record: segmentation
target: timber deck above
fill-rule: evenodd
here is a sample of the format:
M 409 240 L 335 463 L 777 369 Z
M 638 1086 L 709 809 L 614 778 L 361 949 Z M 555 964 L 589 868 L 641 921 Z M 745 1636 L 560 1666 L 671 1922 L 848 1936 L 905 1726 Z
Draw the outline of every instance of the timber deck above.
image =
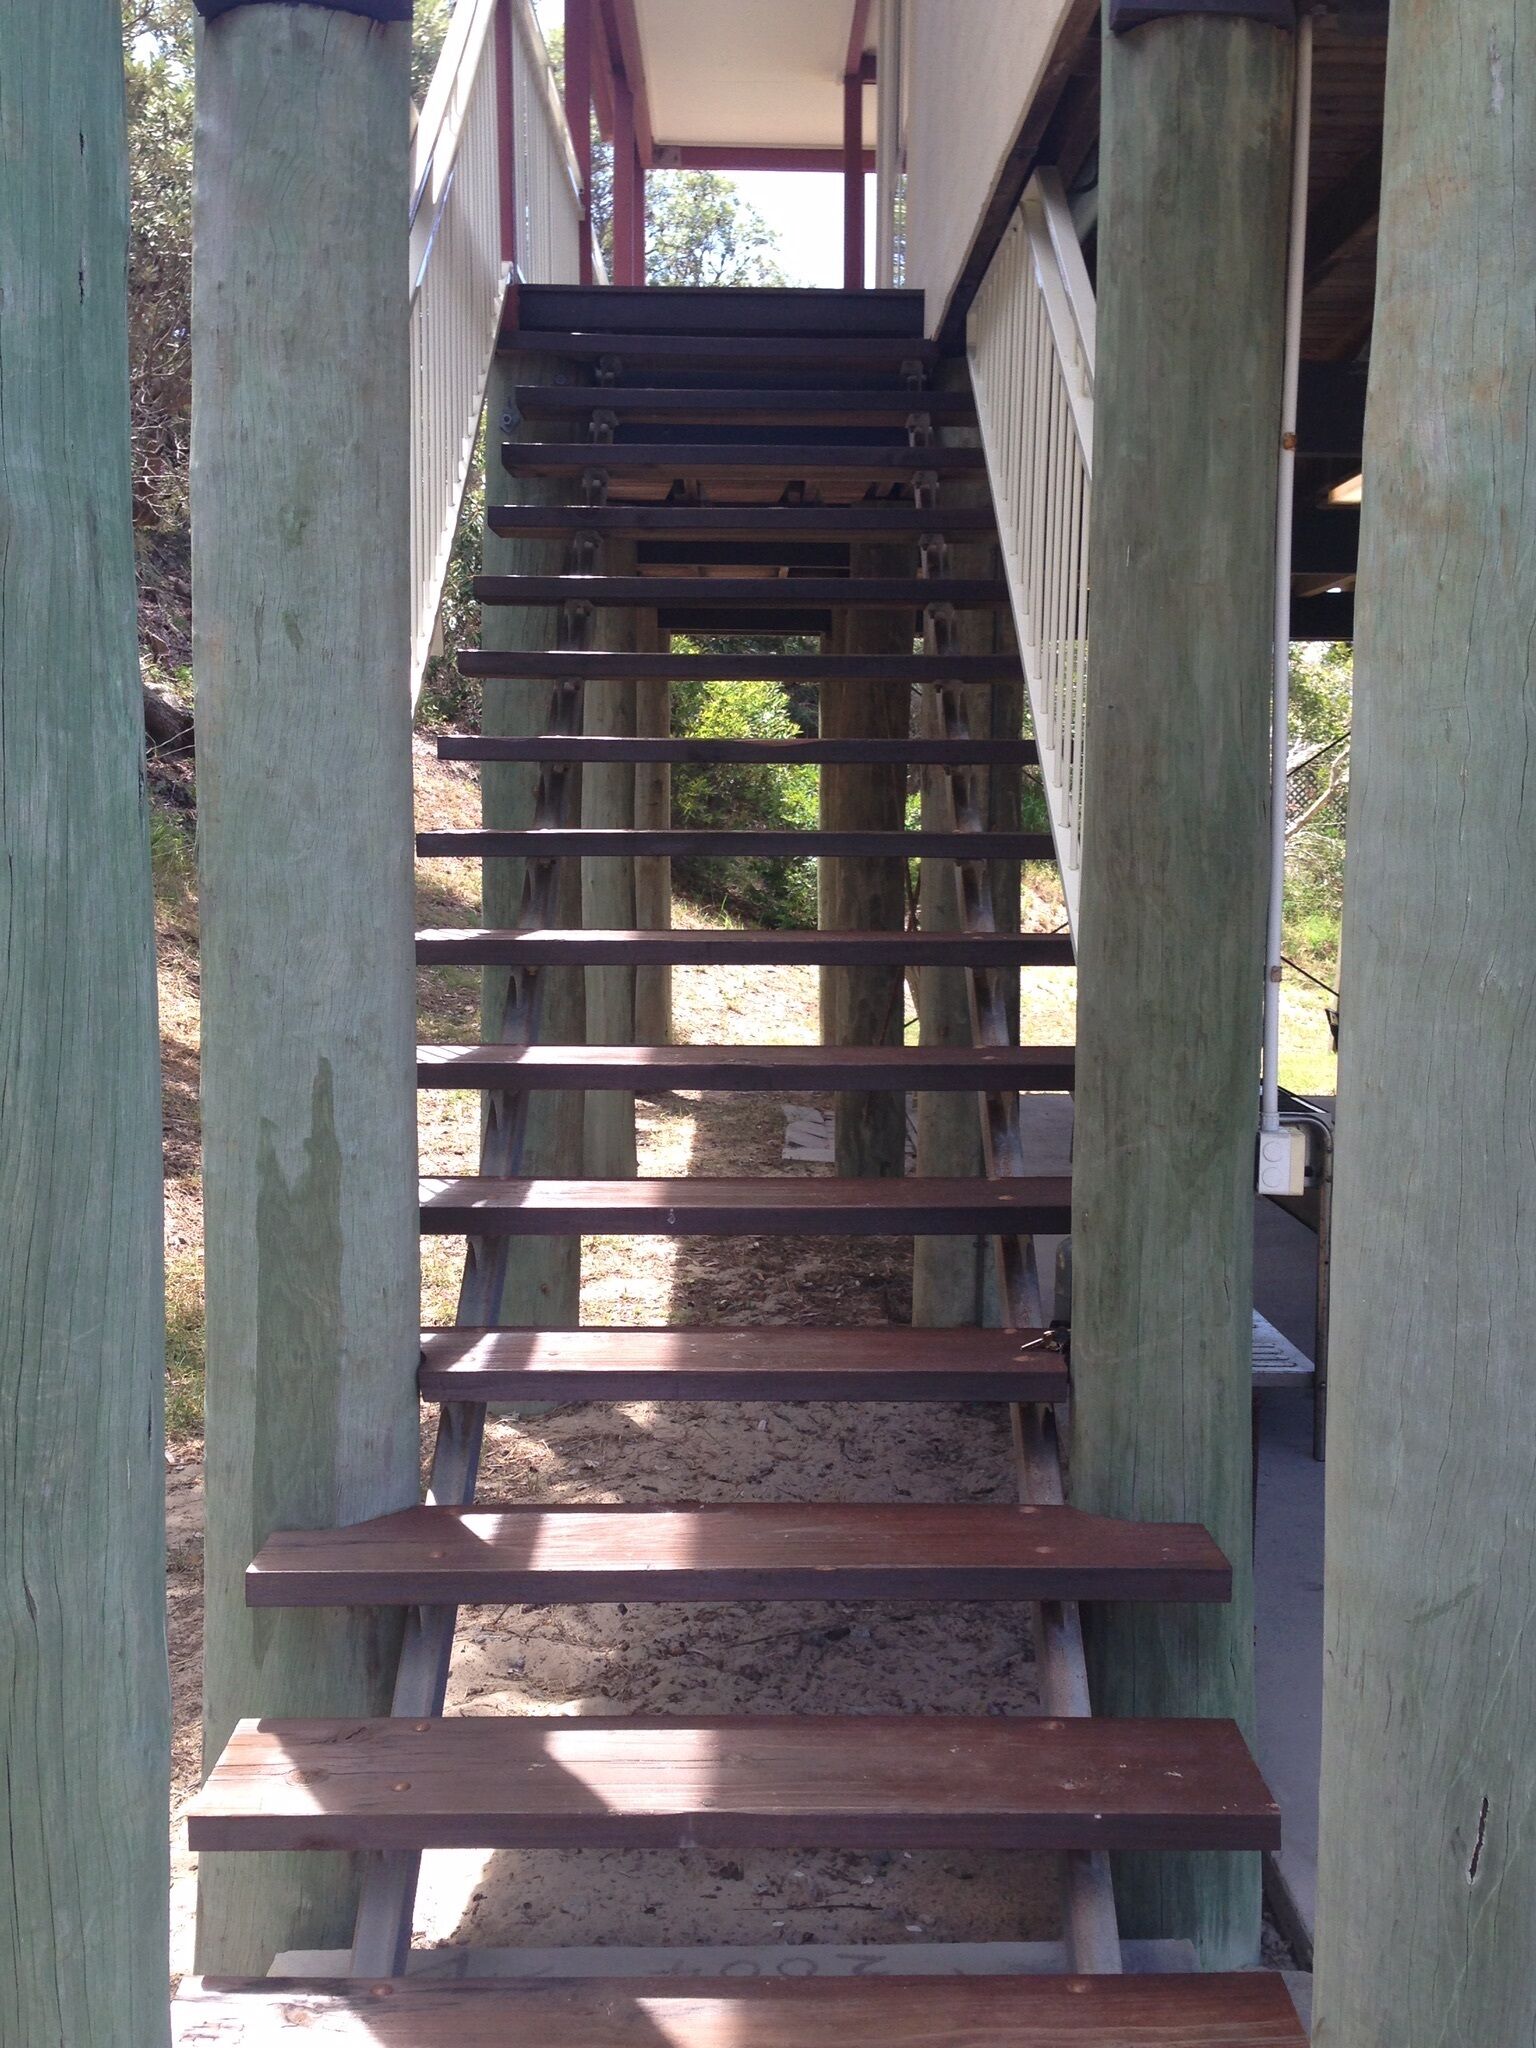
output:
M 664 1848 L 737 1846 L 890 1850 L 971 1846 L 1002 1849 L 1246 1849 L 1277 1847 L 1280 1817 L 1233 1722 L 1214 1720 L 1078 1720 L 869 1715 L 661 1720 L 643 1717 L 242 1721 L 187 1814 L 192 1849 Z

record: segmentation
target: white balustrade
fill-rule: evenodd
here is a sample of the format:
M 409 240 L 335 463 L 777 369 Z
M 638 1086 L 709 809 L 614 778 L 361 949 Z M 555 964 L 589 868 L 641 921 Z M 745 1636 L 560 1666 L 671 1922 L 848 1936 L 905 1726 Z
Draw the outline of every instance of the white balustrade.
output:
M 459 0 L 412 143 L 410 235 L 412 695 L 420 693 L 463 497 L 470 476 L 485 388 L 508 282 L 573 282 L 577 279 L 581 205 L 575 160 L 548 58 L 528 0 Z
M 1091 493 L 1094 354 L 1094 297 L 1064 193 L 1054 170 L 1033 176 L 973 303 L 968 320 L 968 353 L 1014 616 L 1070 923 L 1077 930 L 1083 823 L 1083 754 L 1088 665 L 1088 546 Z

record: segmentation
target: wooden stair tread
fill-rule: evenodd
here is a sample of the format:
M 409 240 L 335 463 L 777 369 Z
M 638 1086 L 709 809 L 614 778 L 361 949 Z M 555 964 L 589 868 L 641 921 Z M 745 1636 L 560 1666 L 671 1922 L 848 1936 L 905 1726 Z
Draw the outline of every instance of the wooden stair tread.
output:
M 947 1090 L 1017 1089 L 1044 1092 L 1071 1090 L 1075 1076 L 1075 1048 L 1058 1046 L 952 1047 L 601 1045 L 426 1045 L 417 1047 L 417 1086 L 469 1088 L 573 1088 L 769 1090 L 884 1088 Z
M 785 1600 L 1129 1600 L 1222 1602 L 1231 1598 L 1231 1569 L 1209 1535 L 1195 1524 L 1134 1524 L 1060 1505 L 753 1503 L 640 1506 L 478 1505 L 472 1509 L 419 1506 L 338 1529 L 278 1531 L 269 1537 L 245 1575 L 246 1602 L 251 1607 L 327 1607 L 340 1605 Z
M 422 1330 L 418 1387 L 424 1399 L 496 1401 L 751 1400 L 941 1400 L 1060 1401 L 1069 1393 L 1066 1357 L 1041 1341 L 1042 1332 L 968 1328 L 930 1329 L 892 1326 L 588 1328 L 562 1332 L 527 1329 L 447 1328 Z
M 439 759 L 469 761 L 515 761 L 554 760 L 609 762 L 667 761 L 677 763 L 741 762 L 762 764 L 815 765 L 830 763 L 962 764 L 969 762 L 1037 765 L 1039 748 L 1034 740 L 991 739 L 945 740 L 895 738 L 715 739 L 664 737 L 451 734 L 438 736 L 437 749 Z
M 529 328 L 504 331 L 499 343 L 502 352 L 541 354 L 596 361 L 611 356 L 628 363 L 681 363 L 688 366 L 763 364 L 781 366 L 827 367 L 849 365 L 898 368 L 907 361 L 927 366 L 939 360 L 936 345 L 919 336 L 872 335 L 816 336 L 757 334 L 709 335 L 591 331 L 560 331 Z
M 650 930 L 442 928 L 417 933 L 416 958 L 421 966 L 509 964 L 645 964 L 744 965 L 795 964 L 1072 965 L 1073 953 L 1069 935 L 1039 933 L 976 935 L 959 932 L 856 932 L 796 930 Z
M 475 600 L 492 606 L 539 605 L 584 602 L 600 607 L 665 607 L 683 605 L 768 608 L 782 606 L 909 610 L 947 604 L 962 608 L 1004 607 L 1009 601 L 1007 585 L 999 579 L 795 575 L 791 576 L 651 575 L 478 575 L 471 580 Z
M 843 444 L 807 442 L 770 444 L 631 440 L 615 442 L 508 441 L 502 445 L 503 467 L 512 476 L 539 478 L 579 475 L 594 470 L 610 473 L 645 473 L 674 480 L 686 477 L 783 476 L 786 480 L 907 479 L 922 473 L 984 473 L 985 453 L 978 447 Z
M 801 419 L 819 424 L 904 424 L 916 413 L 944 422 L 974 422 L 977 412 L 970 392 L 896 389 L 771 389 L 589 385 L 524 385 L 515 388 L 514 401 L 523 418 L 560 418 L 606 410 L 620 420 L 752 424 Z
M 922 682 L 965 684 L 1017 683 L 1021 674 L 1018 654 L 929 655 L 925 654 L 861 655 L 815 654 L 733 655 L 561 650 L 478 650 L 463 650 L 456 660 L 463 676 L 493 679 L 616 681 L 642 679 L 671 681 L 764 680 L 817 684 L 828 681 L 893 683 L 905 689 Z
M 490 505 L 486 521 L 497 535 L 513 538 L 560 537 L 580 532 L 616 537 L 754 541 L 916 541 L 924 534 L 937 531 L 951 537 L 996 537 L 995 515 L 990 507 L 946 507 L 936 512 L 905 502 L 876 501 L 850 505 L 602 505 Z
M 862 1715 L 666 1719 L 605 1717 L 241 1721 L 187 1816 L 192 1849 L 286 1849 L 766 1846 L 879 1850 L 955 1846 L 1028 1849 L 1272 1849 L 1279 1845 L 1279 1814 L 1234 1723 L 1217 1720 L 1125 1720 Z
M 925 331 L 923 294 L 920 290 L 894 287 L 848 293 L 840 288 L 804 286 L 627 286 L 544 283 L 520 285 L 514 310 L 518 324 L 526 333 L 565 333 L 663 335 L 700 339 L 716 336 L 789 337 L 811 336 L 900 339 L 921 348 Z
M 274 2048 L 291 2032 L 322 2048 L 506 2048 L 513 2042 L 532 2048 L 1306 2048 L 1306 2036 L 1278 1972 L 1254 1972 L 1141 1976 L 808 1976 L 761 1979 L 658 1978 L 433 1980 L 184 1979 L 172 2012 L 178 2048 Z
M 831 831 L 816 829 L 633 828 L 550 827 L 521 830 L 450 829 L 420 832 L 416 840 L 416 852 L 423 857 L 519 858 L 631 857 L 635 856 L 783 858 L 799 857 L 1049 861 L 1055 858 L 1054 842 L 1049 832 Z
M 964 1235 L 1006 1232 L 1056 1233 L 1070 1230 L 1070 1179 L 1066 1176 L 1033 1176 L 994 1180 L 936 1177 L 856 1180 L 825 1177 L 704 1177 L 653 1179 L 497 1179 L 465 1175 L 421 1180 L 421 1229 L 428 1235 L 780 1235 Z

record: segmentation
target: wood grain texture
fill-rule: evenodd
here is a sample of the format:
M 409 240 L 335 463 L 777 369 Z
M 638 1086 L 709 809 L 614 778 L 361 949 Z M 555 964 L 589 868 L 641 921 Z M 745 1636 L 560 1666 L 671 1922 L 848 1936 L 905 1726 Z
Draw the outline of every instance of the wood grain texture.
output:
M 1073 1047 L 981 1047 L 943 1043 L 922 1047 L 729 1046 L 645 1045 L 626 1047 L 451 1045 L 417 1047 L 417 1078 L 419 1087 L 625 1087 L 647 1091 L 674 1088 L 775 1091 L 863 1086 L 945 1091 L 1011 1087 L 1039 1091 L 1071 1090 L 1075 1073 Z
M 1536 872 L 1528 751 L 1535 706 L 1536 533 L 1532 519 L 1536 274 L 1536 8 L 1527 0 L 1492 0 L 1471 22 L 1434 0 L 1393 12 L 1389 45 L 1380 250 L 1366 436 L 1345 956 L 1347 1021 L 1341 1043 L 1334 1253 L 1317 2039 L 1333 2048 L 1383 2048 L 1415 2036 L 1446 2041 L 1523 2041 L 1536 2011 L 1536 1642 L 1530 1623 L 1536 1478 L 1531 1432 L 1531 1333 L 1536 1314 L 1536 1167 L 1530 1144 L 1536 1065 L 1531 908 Z
M 741 1178 L 696 1176 L 675 1179 L 503 1180 L 470 1177 L 422 1180 L 421 1227 L 425 1234 L 519 1235 L 534 1232 L 593 1234 L 724 1235 L 776 1234 L 821 1235 L 994 1233 L 1000 1228 L 1060 1233 L 1071 1226 L 1071 1181 L 1066 1176 L 1043 1176 L 996 1182 L 956 1179 Z
M 1129 1846 L 1263 1849 L 1279 1844 L 1279 1815 L 1235 1726 L 1223 1721 L 1019 1719 L 870 1715 L 846 1717 L 621 1718 L 247 1721 L 242 1723 L 187 1815 L 193 1849 L 480 1847 L 837 1847 L 874 1850 L 953 1846 L 1029 1849 Z
M 870 964 L 891 963 L 1072 965 L 1073 951 L 1069 937 L 1043 934 L 970 935 L 961 932 L 752 930 L 595 931 L 578 929 L 525 932 L 452 928 L 417 933 L 417 963 L 423 967 L 524 961 L 542 965 L 622 959 L 681 964 Z
M 671 1326 L 662 1328 L 585 1329 L 568 1333 L 424 1329 L 418 1386 L 425 1399 L 654 1400 L 1059 1400 L 1069 1391 L 1065 1356 L 1039 1343 L 1040 1331 L 875 1327 L 776 1328 Z
M 166 2040 L 166 1808 L 170 1725 L 164 1622 L 162 1223 L 152 897 L 142 770 L 144 727 L 136 642 L 124 257 L 128 220 L 120 19 L 111 0 L 64 0 L 0 12 L 0 874 L 0 1409 L 5 1465 L 0 1500 L 0 2041 L 152 2048 Z
M 311 7 L 242 6 L 205 25 L 199 44 L 196 150 L 192 488 L 198 716 L 207 1303 L 207 1746 L 212 1759 L 240 1711 L 380 1711 L 390 1697 L 398 1616 L 252 1616 L 243 1603 L 243 1575 L 253 1548 L 272 1527 L 351 1521 L 416 1499 L 419 1428 L 413 1383 L 419 1323 L 414 1176 L 410 700 L 407 668 L 409 385 L 403 240 L 406 213 L 409 29 Z M 352 1906 L 346 1871 L 316 1858 L 237 1867 L 215 1860 L 200 1872 L 199 1955 L 211 1967 L 260 1968 L 282 1947 L 347 1940 Z M 368 506 L 367 546 L 358 546 L 358 505 Z
M 325 2048 L 506 2048 L 510 2041 L 546 2048 L 750 2048 L 1306 2048 L 1306 2038 L 1283 1980 L 1273 1971 L 1243 1974 L 1142 1977 L 869 1977 L 678 1983 L 677 1979 L 442 1983 L 395 1980 L 347 1985 L 292 1979 L 184 1980 L 174 2010 L 178 2048 L 274 2048 L 291 2033 Z
M 245 1575 L 250 1606 L 413 1604 L 849 1599 L 944 1600 L 1134 1599 L 1221 1601 L 1230 1592 L 1230 1571 L 1205 1532 L 1189 1525 L 1140 1525 L 1061 1507 L 953 1504 L 738 1504 L 573 1507 L 487 1504 L 471 1510 L 419 1507 L 336 1531 L 283 1531 L 269 1537 Z
M 1237 1589 L 1230 1609 L 1092 1615 L 1090 1653 L 1099 1711 L 1252 1714 L 1251 1523 L 1251 1220 L 1258 1077 L 1273 605 L 1272 569 L 1293 57 L 1291 36 L 1250 21 L 1177 18 L 1105 38 L 1093 527 L 1093 685 L 1085 759 L 1074 1246 L 1074 1500 L 1097 1511 L 1201 1520 L 1233 1561 Z M 1258 1951 L 1259 1873 L 1256 1862 L 1149 1860 L 1119 1873 L 1122 1931 L 1194 1937 L 1206 1968 L 1246 1965 Z

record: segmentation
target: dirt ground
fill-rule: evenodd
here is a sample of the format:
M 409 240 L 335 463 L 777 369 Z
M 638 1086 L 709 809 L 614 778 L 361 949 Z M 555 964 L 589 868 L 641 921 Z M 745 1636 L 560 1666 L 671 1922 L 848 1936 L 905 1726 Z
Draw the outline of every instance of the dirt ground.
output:
M 470 1714 L 1027 1711 L 1037 1703 L 1028 1610 L 1017 1605 L 804 1604 L 466 1609 L 461 1618 L 448 1710 Z M 607 1853 L 437 1854 L 426 1858 L 415 1939 L 422 1945 L 736 1944 L 1036 1938 L 1055 1932 L 1055 1873 L 1046 1859 L 1004 1854 Z M 993 1406 L 638 1404 L 569 1407 L 489 1424 L 480 1496 L 485 1501 L 1011 1500 L 1015 1486 L 1005 1410 Z M 197 1116 L 197 954 L 191 885 L 172 876 L 161 885 L 161 996 L 165 1059 L 171 1447 L 168 1480 L 168 1603 L 174 1696 L 173 1968 L 189 1965 L 196 1876 L 180 1817 L 199 1779 L 202 1500 L 199 1398 L 201 1224 Z M 906 1320 L 910 1303 L 909 1245 L 871 1240 L 588 1238 L 582 1247 L 582 1320 L 594 1323 L 875 1323 Z M 826 1172 L 782 1161 L 785 1104 L 827 1098 L 668 1094 L 636 1103 L 641 1174 Z M 693 1042 L 813 1042 L 817 1033 L 814 971 L 679 969 L 673 982 L 677 1037 Z M 435 1090 L 420 1098 L 423 1171 L 469 1171 L 477 1137 L 477 1097 Z M 418 823 L 450 827 L 479 821 L 475 771 L 445 766 L 417 742 Z M 475 863 L 433 861 L 418 876 L 421 922 L 476 922 L 479 872 Z M 477 976 L 452 971 L 424 978 L 423 1036 L 468 1040 L 476 1036 Z M 1058 968 L 1025 975 L 1023 1037 L 1040 1042 L 1071 1042 L 1074 975 Z M 423 1319 L 450 1321 L 463 1242 L 433 1239 L 423 1246 Z M 1026 903 L 1026 922 L 1048 930 L 1060 921 L 1049 893 Z M 704 921 L 680 904 L 678 922 Z
M 990 1605 L 779 1603 L 756 1605 L 465 1609 L 448 1710 L 478 1714 L 1027 1711 L 1036 1701 L 1027 1608 Z M 810 1940 L 1021 1939 L 1054 1931 L 1055 1874 L 1040 1858 L 979 1854 L 853 1855 L 657 1853 L 442 1854 L 426 1858 L 416 1939 L 484 1945 L 794 1943 Z M 491 1419 L 480 1491 L 482 1500 L 1010 1500 L 1014 1481 L 1005 1410 L 978 1405 L 638 1404 L 562 1408 L 523 1420 Z M 583 1243 L 582 1312 L 584 1322 L 863 1324 L 905 1320 L 910 1308 L 910 1247 L 879 1240 L 591 1239 Z M 188 895 L 162 891 L 162 1018 L 167 1044 L 167 1248 L 176 1300 L 195 1321 L 201 1239 L 197 1168 L 195 915 Z M 175 1699 L 174 1960 L 187 1967 L 194 1883 L 179 1816 L 199 1780 L 201 1466 L 194 1426 L 175 1433 L 169 1487 L 168 1591 Z M 782 1163 L 785 1102 L 827 1098 L 670 1094 L 636 1103 L 641 1173 L 826 1172 Z M 812 970 L 678 970 L 674 987 L 677 1037 L 695 1042 L 814 1042 L 817 994 Z M 424 1172 L 467 1170 L 474 1160 L 477 1097 L 437 1090 L 423 1096 L 420 1139 Z M 477 821 L 474 771 L 441 766 L 418 745 L 418 821 L 443 826 Z M 479 913 L 475 864 L 437 861 L 421 872 L 422 921 L 471 923 Z M 424 1030 L 439 1039 L 475 1037 L 476 976 L 424 976 Z M 1072 976 L 1048 970 L 1025 1003 L 1031 1036 L 1070 1039 Z M 424 1246 L 424 1316 L 449 1321 L 463 1242 L 439 1239 Z

